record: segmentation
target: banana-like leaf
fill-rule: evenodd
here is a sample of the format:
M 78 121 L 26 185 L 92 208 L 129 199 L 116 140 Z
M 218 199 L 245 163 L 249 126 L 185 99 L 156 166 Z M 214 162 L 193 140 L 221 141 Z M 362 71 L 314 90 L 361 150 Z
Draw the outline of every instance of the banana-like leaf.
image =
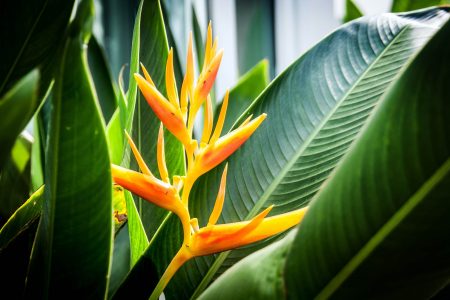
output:
M 346 0 L 346 6 L 345 15 L 343 20 L 344 22 L 348 22 L 363 16 L 363 14 L 359 8 L 355 3 L 353 0 Z
M 223 132 L 228 132 L 232 127 L 234 123 L 246 110 L 250 105 L 264 89 L 269 83 L 269 64 L 267 60 L 262 60 L 240 78 L 237 84 L 230 90 L 228 107 L 227 108 L 226 118 L 223 127 Z M 221 103 L 216 109 L 214 116 L 216 124 L 222 105 Z
M 2 43 L 2 62 L 0 65 L 0 96 L 8 90 L 20 79 L 36 67 L 40 66 L 41 76 L 41 86 L 39 100 L 44 95 L 52 79 L 55 65 L 56 67 L 58 58 L 57 51 L 63 39 L 75 1 L 43 0 L 30 1 L 24 0 L 5 0 L 1 2 L 0 17 L 0 40 Z
M 260 299 L 288 298 L 293 299 L 428 299 L 447 284 L 450 276 L 450 224 L 447 219 L 450 212 L 450 130 L 448 103 L 450 98 L 450 90 L 447 81 L 450 75 L 450 22 L 447 23 L 406 68 L 387 92 L 351 148 L 312 202 L 308 212 L 296 233 L 290 235 L 281 242 L 249 256 L 227 272 L 204 293 L 202 299 L 225 299 L 232 294 L 234 299 L 249 299 L 245 295 Z M 273 285 L 267 287 L 268 278 Z
M 438 28 L 449 16 L 445 9 L 432 9 L 398 15 L 388 14 L 363 18 L 343 26 L 330 35 L 304 55 L 279 76 L 258 98 L 240 120 L 251 114 L 256 115 L 267 112 L 268 118 L 245 145 L 228 160 L 227 194 L 220 222 L 227 223 L 250 218 L 269 205 L 274 204 L 273 214 L 290 211 L 307 205 L 345 153 L 385 91 L 408 60 L 417 53 Z M 167 298 L 183 298 L 198 295 L 215 277 L 244 256 L 254 251 L 256 247 L 248 247 L 229 253 L 195 259 L 181 268 L 164 291 Z M 205 225 L 212 210 L 215 197 L 219 184 L 222 166 L 202 177 L 192 192 L 190 206 L 191 216 L 198 218 L 201 226 Z M 154 261 L 158 261 L 158 273 L 162 273 L 176 251 L 161 235 L 158 254 L 153 250 Z
M 89 39 L 93 16 L 93 1 L 86 0 L 81 2 L 65 43 L 55 83 L 51 106 L 49 141 L 46 153 L 45 184 L 45 202 L 32 252 L 25 296 L 29 298 L 64 298 L 68 295 L 83 295 L 87 298 L 102 298 L 106 297 L 112 250 L 112 185 L 109 159 L 104 126 L 101 117 L 98 102 L 87 64 L 86 44 Z
M 0 132 L 0 170 L 2 169 L 3 165 L 8 158 L 15 141 L 17 137 L 31 118 L 38 106 L 39 80 L 40 76 L 39 71 L 36 69 L 26 75 L 3 96 L 0 100 L 0 114 L 3 118 L 0 118 L 0 128 L 3 128 Z
M 450 2 L 449 0 L 393 0 L 392 3 L 391 11 L 394 12 L 401 12 L 413 10 L 433 6 L 441 5 L 445 4 L 449 4 Z

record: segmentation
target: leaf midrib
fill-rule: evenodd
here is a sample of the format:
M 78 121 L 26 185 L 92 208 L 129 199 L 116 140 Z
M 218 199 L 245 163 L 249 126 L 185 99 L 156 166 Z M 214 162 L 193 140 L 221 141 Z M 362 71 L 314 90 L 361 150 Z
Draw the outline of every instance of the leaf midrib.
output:
M 342 97 L 342 99 L 337 102 L 335 106 L 311 134 L 310 136 L 299 149 L 297 153 L 291 158 L 285 166 L 275 178 L 246 217 L 245 219 L 249 219 L 257 214 L 257 213 L 263 206 L 278 186 L 281 181 L 291 168 L 314 140 L 323 128 L 338 109 L 345 101 L 348 97 L 371 70 L 384 55 L 410 27 L 410 25 L 405 25 L 391 41 L 386 46 Z M 192 295 L 191 299 L 197 298 L 207 286 L 214 275 L 228 255 L 231 252 L 229 251 L 219 254 L 205 276 Z M 255 102 L 259 100 L 259 96 L 258 98 Z
M 409 215 L 444 178 L 450 174 L 450 158 L 447 159 L 434 173 L 401 207 L 392 217 L 388 219 L 385 223 L 373 236 L 348 262 L 329 282 L 318 294 L 314 299 L 328 299 L 344 282 L 364 261 L 404 219 L 409 216 Z

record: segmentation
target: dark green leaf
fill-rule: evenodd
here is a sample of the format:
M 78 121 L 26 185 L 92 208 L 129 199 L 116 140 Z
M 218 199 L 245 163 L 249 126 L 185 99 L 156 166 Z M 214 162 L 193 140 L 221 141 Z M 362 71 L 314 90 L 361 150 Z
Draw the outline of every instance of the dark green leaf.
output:
M 228 132 L 232 127 L 234 123 L 240 116 L 250 105 L 264 89 L 269 84 L 269 75 L 268 60 L 262 60 L 239 79 L 238 83 L 230 90 L 228 107 L 225 121 L 223 129 L 223 132 Z M 216 123 L 222 104 L 216 110 L 214 117 Z
M 448 282 L 450 275 L 450 224 L 447 219 L 450 212 L 450 130 L 448 102 L 450 91 L 447 81 L 450 75 L 450 24 L 448 21 L 411 64 L 388 92 L 358 140 L 312 205 L 310 210 L 301 226 L 288 259 L 286 271 L 289 275 L 286 286 L 293 291 L 292 297 L 308 297 L 367 298 L 426 299 Z M 302 289 L 297 288 L 302 281 Z
M 348 22 L 363 16 L 363 14 L 356 4 L 355 4 L 353 0 L 346 0 L 346 9 L 344 19 L 343 18 L 344 23 L 347 22 Z
M 128 224 L 121 227 L 115 237 L 114 244 L 114 249 L 112 261 L 111 272 L 111 277 L 109 281 L 108 292 L 108 298 L 111 298 L 121 283 L 128 273 L 130 269 L 130 240 L 128 230 Z
M 110 69 L 103 50 L 98 43 L 96 38 L 94 36 L 89 40 L 88 51 L 88 56 L 89 68 L 92 75 L 104 120 L 106 124 L 108 124 L 117 106 L 116 93 L 116 87 L 111 75 Z
M 39 78 L 39 71 L 33 70 L 23 78 L 10 90 L 0 99 L 0 114 L 3 118 L 0 118 L 0 128 L 3 128 L 0 132 L 0 144 L 2 145 L 0 148 L 0 170 L 10 154 L 11 149 L 17 137 L 31 118 L 38 106 Z
M 40 66 L 42 77 L 40 93 L 41 96 L 45 93 L 53 77 L 54 68 L 58 58 L 57 52 L 59 46 L 63 40 L 65 33 L 74 4 L 74 0 L 65 1 L 53 0 L 38 0 L 34 1 L 20 0 L 4 0 L 0 5 L 0 41 L 2 41 L 2 62 L 0 65 L 0 96 L 8 90 L 21 78 L 38 66 Z
M 45 181 L 45 203 L 32 253 L 27 283 L 26 296 L 30 298 L 64 298 L 68 295 L 81 295 L 85 298 L 104 298 L 107 292 L 107 288 L 112 250 L 112 187 L 109 159 L 105 131 L 87 63 L 86 44 L 89 38 L 93 15 L 93 1 L 81 1 L 64 48 L 52 99 L 51 122 L 46 156 Z

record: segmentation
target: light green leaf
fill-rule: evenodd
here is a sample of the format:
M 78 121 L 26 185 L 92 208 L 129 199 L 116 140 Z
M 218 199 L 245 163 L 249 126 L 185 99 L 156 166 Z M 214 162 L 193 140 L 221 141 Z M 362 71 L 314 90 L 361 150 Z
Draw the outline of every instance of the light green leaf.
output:
M 355 3 L 353 0 L 346 0 L 346 9 L 344 19 L 343 18 L 344 23 L 348 22 L 363 16 L 363 14 L 359 8 Z
M 228 107 L 227 110 L 226 117 L 223 128 L 223 132 L 228 132 L 232 127 L 234 123 L 266 87 L 269 83 L 269 66 L 267 60 L 262 60 L 240 78 L 237 84 L 230 90 Z M 214 117 L 216 123 L 222 104 L 216 110 Z
M 93 15 L 93 1 L 82 1 L 79 6 L 64 47 L 51 103 L 52 107 L 50 121 L 49 141 L 46 153 L 45 184 L 45 203 L 32 252 L 25 298 L 63 298 L 69 295 L 82 295 L 86 298 L 104 298 L 106 294 L 112 253 L 112 187 L 109 159 L 105 131 L 87 63 L 86 43 L 89 39 Z
M 130 256 L 131 254 L 130 266 L 133 267 L 148 246 L 149 242 L 137 210 L 132 196 L 129 191 L 124 191 L 127 211 L 128 222 L 128 226 L 129 232 L 133 232 L 133 235 L 130 234 Z
M 17 137 L 31 118 L 38 106 L 39 80 L 39 71 L 35 69 L 29 73 L 24 77 L 5 94 L 0 100 L 0 114 L 3 118 L 0 118 L 0 128 L 3 128 L 0 132 L 0 144 L 2 145 L 0 148 L 0 171 L 7 159 Z
M 10 155 L 4 165 L 4 167 L 0 172 L 0 226 L 4 224 L 11 216 L 24 202 L 29 197 L 31 188 L 30 167 L 30 160 L 31 142 L 21 134 L 17 139 L 14 145 Z
M 255 298 L 267 294 L 267 289 L 255 277 L 276 276 L 273 280 L 279 283 L 269 294 L 272 298 L 281 294 L 290 299 L 428 299 L 448 283 L 450 272 L 450 224 L 447 219 L 450 212 L 450 129 L 448 103 L 450 95 L 447 79 L 450 75 L 450 39 L 450 23 L 448 21 L 411 63 L 400 74 L 397 81 L 391 86 L 352 146 L 313 201 L 293 240 L 290 236 L 279 244 L 255 253 L 237 264 L 213 284 L 203 295 L 202 299 L 224 299 L 229 295 L 218 291 L 251 290 Z M 264 265 L 274 263 L 280 271 L 276 274 L 265 269 Z M 292 245 L 284 259 L 278 259 L 278 253 L 288 246 Z M 240 271 L 251 266 L 257 273 L 241 275 Z M 264 264 L 256 258 L 265 257 Z M 248 299 L 239 295 L 236 299 Z
M 35 115 L 32 120 L 33 128 L 33 138 L 34 140 L 31 146 L 31 164 L 30 168 L 31 182 L 31 188 L 33 191 L 37 190 L 41 186 L 42 186 L 44 182 L 43 175 L 43 165 L 42 156 L 44 151 L 44 147 L 42 147 L 41 138 L 41 133 L 39 129 L 39 123 L 38 125 L 37 115 Z
M 408 11 L 434 6 L 446 4 L 450 4 L 450 0 L 393 0 L 392 3 L 391 11 L 394 12 L 403 12 Z

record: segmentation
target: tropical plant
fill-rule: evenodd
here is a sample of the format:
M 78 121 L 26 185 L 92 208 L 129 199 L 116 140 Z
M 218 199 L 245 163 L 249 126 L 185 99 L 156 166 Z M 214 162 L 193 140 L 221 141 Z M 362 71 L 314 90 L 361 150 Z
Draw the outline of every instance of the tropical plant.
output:
M 92 1 L 34 1 L 26 11 L 19 8 L 25 4 L 8 0 L 2 9 L 11 18 L 1 18 L 0 39 L 5 45 L 0 73 L 0 203 L 0 261 L 6 276 L 2 281 L 3 293 L 25 298 L 157 298 L 164 289 L 166 299 L 223 299 L 430 298 L 450 283 L 450 118 L 448 81 L 450 77 L 450 16 L 448 7 L 434 7 L 411 12 L 362 17 L 335 30 L 267 85 L 267 62 L 263 62 L 243 76 L 215 109 L 211 89 L 223 55 L 209 27 L 202 59 L 198 59 L 199 75 L 195 81 L 194 41 L 198 51 L 203 43 L 197 29 L 189 40 L 186 70 L 182 70 L 175 48 L 169 50 L 170 27 L 166 28 L 159 0 L 142 0 L 135 21 L 127 89 L 121 74 L 117 83 L 113 80 L 100 45 L 91 34 L 94 6 Z M 193 130 L 196 114 L 203 110 L 203 125 L 197 138 Z M 33 123 L 33 138 L 21 131 L 31 119 Z M 13 33 L 7 31 L 9 20 L 21 20 Z

